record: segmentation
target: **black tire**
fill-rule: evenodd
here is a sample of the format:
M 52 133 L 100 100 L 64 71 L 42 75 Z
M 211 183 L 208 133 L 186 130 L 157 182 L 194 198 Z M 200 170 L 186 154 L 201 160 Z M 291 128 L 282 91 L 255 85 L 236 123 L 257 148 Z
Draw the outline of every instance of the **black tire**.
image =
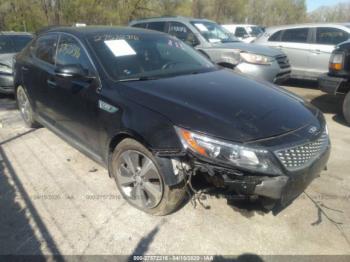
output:
M 150 214 L 160 216 L 167 215 L 177 210 L 186 198 L 186 192 L 184 183 L 179 185 L 170 187 L 164 183 L 163 174 L 161 174 L 159 165 L 152 153 L 141 144 L 135 140 L 128 138 L 126 138 L 118 144 L 113 153 L 111 160 L 110 169 L 111 167 L 110 173 L 113 177 L 121 194 L 127 201 L 130 204 L 138 209 Z M 149 207 L 135 204 L 136 200 L 133 199 L 131 191 L 137 191 L 137 182 L 128 182 L 129 186 L 122 186 L 118 178 L 121 178 L 121 169 L 127 170 L 128 177 L 130 173 L 135 177 L 135 173 L 131 172 L 125 165 L 124 155 L 129 152 L 135 153 L 145 157 L 146 161 L 151 161 L 154 165 L 155 169 L 152 169 L 153 175 L 158 172 L 159 181 L 157 181 L 161 189 L 161 198 L 155 206 Z M 126 189 L 128 189 L 130 196 L 127 196 Z M 142 168 L 140 163 L 139 173 Z M 147 191 L 142 192 L 147 196 Z
M 30 128 L 36 128 L 40 127 L 40 125 L 35 119 L 35 118 L 30 100 L 27 92 L 24 87 L 20 86 L 16 89 L 16 100 L 18 108 L 24 121 L 26 126 Z
M 348 92 L 345 97 L 344 99 L 343 106 L 343 114 L 346 121 L 350 126 L 350 92 Z

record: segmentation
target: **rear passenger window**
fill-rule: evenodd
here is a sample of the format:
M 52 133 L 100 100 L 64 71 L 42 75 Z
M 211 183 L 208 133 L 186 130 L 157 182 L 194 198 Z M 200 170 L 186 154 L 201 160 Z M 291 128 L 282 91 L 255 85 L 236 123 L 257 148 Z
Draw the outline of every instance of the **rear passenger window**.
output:
M 349 34 L 346 32 L 340 29 L 335 28 L 319 27 L 321 28 L 317 28 L 316 39 L 316 43 L 320 44 L 331 45 L 336 45 L 349 39 Z
M 275 41 L 280 41 L 282 30 L 281 30 L 279 31 L 278 31 L 270 36 L 268 40 L 268 41 L 277 42 Z
M 301 43 L 305 43 L 307 42 L 308 34 L 308 28 L 297 28 L 295 29 L 288 29 L 284 31 L 281 41 L 284 42 L 290 42 Z
M 157 31 L 164 32 L 165 28 L 165 22 L 150 22 L 152 23 L 148 23 L 148 29 L 155 30 Z
M 35 45 L 35 49 L 34 52 L 36 57 L 41 60 L 50 64 L 54 64 L 54 58 L 56 50 L 57 42 L 57 35 L 45 35 L 38 38 Z
M 131 27 L 143 28 L 147 28 L 147 23 L 137 23 L 139 24 L 135 24 Z
M 237 27 L 235 32 L 235 36 L 238 37 L 244 37 L 246 34 L 247 36 L 247 34 L 246 30 L 242 27 Z

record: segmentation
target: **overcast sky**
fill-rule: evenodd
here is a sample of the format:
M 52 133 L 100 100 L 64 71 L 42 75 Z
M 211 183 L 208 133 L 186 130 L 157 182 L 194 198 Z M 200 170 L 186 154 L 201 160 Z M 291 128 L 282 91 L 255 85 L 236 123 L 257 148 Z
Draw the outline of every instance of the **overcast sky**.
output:
M 350 0 L 306 0 L 307 4 L 307 8 L 308 12 L 313 11 L 319 7 L 322 6 L 331 6 L 337 4 L 341 2 L 350 2 Z

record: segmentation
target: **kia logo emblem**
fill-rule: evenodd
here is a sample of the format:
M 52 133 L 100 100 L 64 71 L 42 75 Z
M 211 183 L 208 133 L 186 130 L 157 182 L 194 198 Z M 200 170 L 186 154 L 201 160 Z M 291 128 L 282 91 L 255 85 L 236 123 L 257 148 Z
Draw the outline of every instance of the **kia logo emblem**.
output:
M 308 132 L 311 134 L 316 134 L 318 130 L 318 128 L 314 126 L 313 126 L 309 128 Z

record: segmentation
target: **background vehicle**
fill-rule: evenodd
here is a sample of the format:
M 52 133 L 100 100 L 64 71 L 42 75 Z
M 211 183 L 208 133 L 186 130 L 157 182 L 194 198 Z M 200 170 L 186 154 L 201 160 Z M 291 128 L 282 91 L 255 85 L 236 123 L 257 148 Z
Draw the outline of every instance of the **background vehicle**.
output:
M 256 39 L 255 43 L 265 45 L 279 49 L 286 53 L 289 59 L 292 68 L 291 77 L 292 78 L 315 80 L 322 74 L 328 72 L 328 63 L 330 56 L 336 45 L 349 39 L 350 35 L 350 24 L 301 24 L 268 28 L 265 33 Z
M 320 76 L 319 81 L 319 85 L 321 90 L 327 93 L 334 95 L 344 95 L 343 110 L 343 114 L 348 124 L 350 124 L 350 41 L 346 41 L 346 42 L 339 44 L 332 53 L 331 57 L 329 61 L 329 72 Z
M 331 149 L 324 117 L 320 111 L 292 94 L 264 82 L 258 82 L 218 67 L 196 51 L 173 36 L 153 31 L 133 28 L 94 27 L 50 29 L 37 36 L 33 42 L 16 57 L 15 68 L 16 95 L 21 114 L 27 125 L 31 127 L 41 123 L 89 156 L 108 168 L 121 193 L 130 204 L 146 212 L 157 215 L 163 215 L 173 212 L 185 198 L 185 188 L 192 176 L 197 175 L 217 189 L 247 197 L 260 197 L 284 205 L 299 195 L 325 166 Z
M 13 80 L 13 59 L 14 55 L 20 51 L 30 42 L 32 38 L 31 34 L 27 33 L 11 32 L 0 32 L 0 93 L 14 93 Z
M 198 19 L 182 17 L 161 17 L 135 21 L 130 22 L 130 26 L 144 28 L 168 33 L 176 37 L 190 45 L 208 57 L 214 62 L 222 66 L 233 69 L 236 71 L 252 77 L 266 80 L 272 82 L 281 82 L 289 78 L 290 70 L 289 62 L 287 56 L 281 51 L 257 45 L 243 43 L 236 38 L 223 27 L 212 21 L 204 19 Z
M 232 33 L 240 40 L 247 43 L 251 43 L 252 42 L 264 32 L 261 27 L 260 27 L 256 25 L 244 24 L 224 24 L 226 25 L 221 25 L 227 30 Z

